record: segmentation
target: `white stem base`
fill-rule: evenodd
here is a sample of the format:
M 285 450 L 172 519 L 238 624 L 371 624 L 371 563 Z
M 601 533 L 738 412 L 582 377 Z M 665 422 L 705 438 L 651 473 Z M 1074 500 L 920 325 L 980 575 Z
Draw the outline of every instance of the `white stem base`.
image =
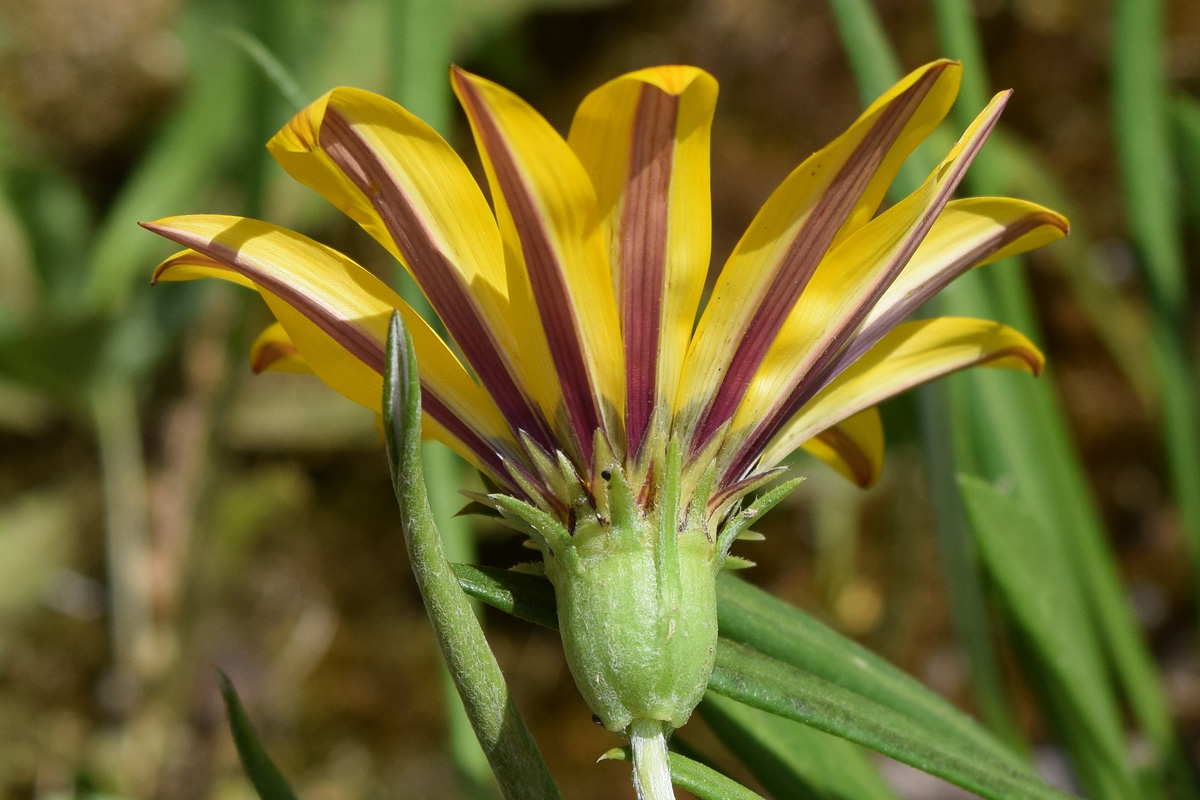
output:
M 629 727 L 633 766 L 633 782 L 639 800 L 675 800 L 670 774 L 665 732 L 665 723 L 657 720 L 635 719 Z

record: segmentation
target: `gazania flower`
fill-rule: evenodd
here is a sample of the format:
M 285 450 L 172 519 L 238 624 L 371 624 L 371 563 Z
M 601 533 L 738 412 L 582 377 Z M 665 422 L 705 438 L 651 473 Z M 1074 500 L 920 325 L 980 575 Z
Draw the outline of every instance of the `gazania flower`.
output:
M 878 477 L 884 448 L 877 403 L 916 384 L 975 364 L 1040 372 L 1043 356 L 1025 336 L 993 321 L 953 318 L 904 321 L 918 306 L 971 267 L 1046 244 L 1067 232 L 1066 219 L 1032 203 L 1006 198 L 950 199 L 1009 98 L 997 94 L 918 191 L 877 213 L 900 164 L 948 112 L 958 89 L 960 65 L 938 60 L 911 73 L 869 107 L 840 137 L 799 165 L 767 200 L 720 271 L 707 303 L 701 304 L 710 258 L 709 137 L 718 87 L 710 75 L 692 67 L 658 67 L 621 76 L 586 96 L 565 139 L 521 99 L 494 83 L 455 68 L 450 76 L 474 133 L 491 191 L 492 206 L 449 144 L 396 103 L 362 90 L 336 88 L 296 116 L 267 146 L 285 170 L 348 214 L 404 264 L 429 299 L 454 344 L 445 341 L 389 288 L 349 258 L 298 233 L 252 219 L 202 215 L 167 218 L 146 226 L 187 248 L 157 268 L 156 280 L 219 277 L 258 289 L 278 320 L 253 345 L 254 368 L 311 371 L 348 398 L 378 411 L 388 319 L 397 308 L 412 335 L 420 368 L 425 434 L 445 443 L 480 469 L 498 489 L 480 498 L 533 538 L 555 586 L 566 652 L 580 689 L 606 726 L 632 735 L 635 747 L 684 722 L 706 685 L 716 633 L 713 578 L 748 516 L 739 503 L 774 477 L 784 458 L 802 446 L 862 486 Z

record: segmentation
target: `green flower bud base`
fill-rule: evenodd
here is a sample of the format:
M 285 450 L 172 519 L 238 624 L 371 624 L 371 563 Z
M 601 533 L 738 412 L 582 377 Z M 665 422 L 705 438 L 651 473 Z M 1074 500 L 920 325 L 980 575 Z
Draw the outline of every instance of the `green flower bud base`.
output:
M 546 554 L 546 574 L 555 587 L 560 628 L 567 661 L 581 693 L 606 729 L 625 733 L 634 719 L 661 721 L 669 730 L 683 725 L 703 695 L 712 670 L 717 634 L 715 580 L 718 569 L 714 542 L 706 533 L 703 514 L 680 531 L 674 521 L 660 526 L 661 515 L 635 514 L 633 519 L 604 520 L 594 515 L 578 522 L 567 554 Z

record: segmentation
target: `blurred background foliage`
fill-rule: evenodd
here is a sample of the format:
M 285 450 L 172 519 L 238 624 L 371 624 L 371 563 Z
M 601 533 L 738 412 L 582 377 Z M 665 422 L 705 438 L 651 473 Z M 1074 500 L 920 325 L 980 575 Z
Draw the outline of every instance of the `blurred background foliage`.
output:
M 150 269 L 169 249 L 135 221 L 198 211 L 258 215 L 336 246 L 400 284 L 394 263 L 327 204 L 286 178 L 266 155 L 263 143 L 303 103 L 336 85 L 351 84 L 395 95 L 449 136 L 473 168 L 479 166 L 460 115 L 450 107 L 444 67 L 452 59 L 517 91 L 564 131 L 575 105 L 590 88 L 623 71 L 657 63 L 693 63 L 713 72 L 722 86 L 713 139 L 714 264 L 720 264 L 766 195 L 796 164 L 843 129 L 896 63 L 907 69 L 945 53 L 968 61 L 966 94 L 1015 87 L 1002 127 L 973 171 L 972 193 L 1009 193 L 1052 205 L 1072 218 L 1073 236 L 1020 264 L 996 264 L 988 297 L 1044 346 L 1052 366 L 1045 403 L 1061 409 L 1091 498 L 1119 576 L 1118 614 L 1130 608 L 1159 682 L 1127 679 L 1117 743 L 1139 771 L 1165 740 L 1152 718 L 1161 699 L 1180 737 L 1175 778 L 1187 783 L 1200 761 L 1200 669 L 1195 592 L 1200 550 L 1200 443 L 1196 439 L 1196 302 L 1200 220 L 1200 4 L 1132 2 L 981 0 L 972 6 L 980 53 L 950 3 L 880 0 L 874 5 L 896 52 L 864 35 L 863 3 L 846 0 L 456 1 L 449 16 L 432 0 L 0 0 L 0 784 L 5 798 L 85 796 L 235 800 L 254 796 L 238 769 L 210 663 L 229 672 L 270 748 L 304 799 L 488 796 L 454 714 L 447 723 L 437 654 L 407 566 L 385 464 L 370 415 L 305 377 L 249 374 L 244 353 L 268 312 L 225 285 L 149 286 Z M 958 467 L 1057 497 L 1036 466 L 1012 473 L 1018 438 L 1042 436 L 1037 423 L 1014 412 L 1006 428 L 978 409 L 1004 402 L 1006 388 L 957 381 L 937 396 L 900 398 L 885 408 L 890 453 L 880 485 L 861 493 L 817 465 L 802 464 L 811 477 L 744 551 L 760 565 L 742 575 L 854 637 L 988 723 L 1062 786 L 1088 785 L 1088 745 L 1063 729 L 1071 692 L 1040 673 L 1037 655 L 1058 646 L 1106 653 L 1066 666 L 1083 683 L 1140 657 L 1120 654 L 1099 621 L 1096 642 L 1044 626 L 1013 601 L 1030 583 L 1085 580 L 1061 551 L 1032 572 L 1019 561 L 1054 536 L 1036 537 L 1023 549 L 977 529 L 980 557 L 945 537 L 962 513 L 937 454 L 955 451 Z M 567 798 L 629 794 L 623 766 L 591 763 L 615 741 L 587 719 L 553 633 L 487 611 L 492 646 Z M 877 765 L 890 790 L 854 760 L 862 797 L 956 797 L 954 788 L 889 761 Z M 459 523 L 460 558 L 503 567 L 529 559 L 512 536 L 483 522 Z M 684 738 L 753 783 L 717 741 L 742 707 L 711 702 Z M 462 469 L 430 451 L 442 481 L 441 515 L 451 514 Z M 937 445 L 938 423 L 953 415 L 954 445 Z M 1087 684 L 1081 702 L 1117 703 Z M 1025 268 L 1032 306 L 1018 300 Z

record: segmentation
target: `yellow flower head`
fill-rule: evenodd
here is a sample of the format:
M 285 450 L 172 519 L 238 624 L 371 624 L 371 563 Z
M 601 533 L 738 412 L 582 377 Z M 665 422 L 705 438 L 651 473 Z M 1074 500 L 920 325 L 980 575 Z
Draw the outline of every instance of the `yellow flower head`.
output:
M 961 66 L 943 59 L 912 72 L 871 105 L 841 136 L 798 166 L 764 204 L 718 275 L 708 303 L 700 308 L 710 257 L 709 139 L 718 86 L 703 70 L 676 65 L 622 75 L 586 96 L 565 139 L 524 101 L 494 83 L 454 68 L 450 79 L 470 121 L 490 186 L 493 208 L 456 153 L 436 132 L 397 104 L 366 91 L 336 88 L 296 116 L 268 145 L 283 168 L 348 214 L 404 264 L 425 293 L 466 363 L 388 287 L 347 257 L 297 233 L 248 218 L 202 215 L 165 218 L 146 227 L 188 248 L 157 268 L 159 281 L 217 277 L 257 288 L 279 320 L 255 342 L 254 368 L 311 371 L 348 398 L 378 411 L 388 319 L 398 308 L 414 339 L 422 381 L 425 434 L 456 449 L 506 492 L 567 523 L 577 501 L 603 506 L 601 474 L 618 468 L 643 506 L 654 502 L 654 481 L 671 447 L 682 454 L 684 501 L 703 490 L 716 520 L 795 449 L 803 446 L 863 486 L 877 478 L 884 450 L 876 403 L 923 381 L 975 364 L 1040 371 L 1043 357 L 1023 335 L 995 322 L 954 318 L 902 321 L 953 278 L 976 265 L 1041 246 L 1066 233 L 1066 219 L 1042 207 L 1009 198 L 950 199 L 1009 97 L 997 95 L 917 191 L 877 214 L 901 163 L 945 116 L 957 92 Z

